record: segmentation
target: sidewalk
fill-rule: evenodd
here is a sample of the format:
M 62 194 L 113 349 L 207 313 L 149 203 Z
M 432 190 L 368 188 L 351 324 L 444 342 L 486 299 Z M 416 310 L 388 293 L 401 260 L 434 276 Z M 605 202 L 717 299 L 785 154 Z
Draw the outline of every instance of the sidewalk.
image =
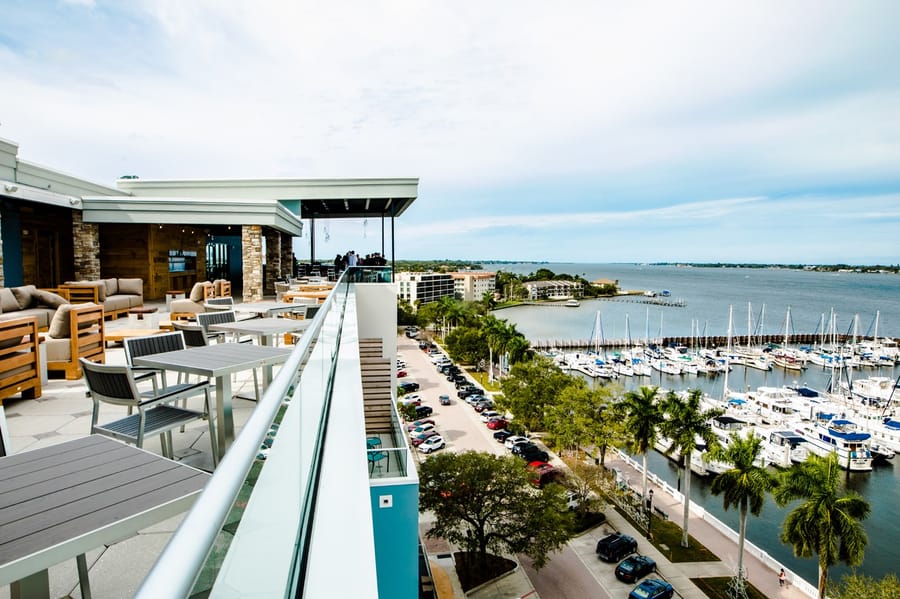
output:
M 721 576 L 734 577 L 737 564 L 737 542 L 727 537 L 708 522 L 692 512 L 689 521 L 689 533 L 723 561 L 719 562 L 685 563 L 671 564 L 654 546 L 649 553 L 657 562 L 660 574 L 673 585 L 684 599 L 696 597 L 701 599 L 707 596 L 688 579 L 698 577 Z M 803 590 L 812 587 L 797 575 L 788 571 L 788 584 L 779 588 L 778 569 L 766 564 L 745 546 L 743 566 L 749 582 L 767 597 L 790 599 L 807 599 L 812 596 Z M 669 519 L 680 525 L 683 518 L 683 504 L 648 478 L 648 488 L 653 489 L 654 508 L 665 512 Z M 631 481 L 640 480 L 641 472 L 624 460 L 613 454 L 607 456 L 606 465 L 610 468 L 617 468 L 630 477 Z M 618 530 L 630 530 L 629 534 L 643 536 L 612 508 L 606 511 L 610 521 Z M 796 578 L 800 582 L 796 585 L 789 583 Z

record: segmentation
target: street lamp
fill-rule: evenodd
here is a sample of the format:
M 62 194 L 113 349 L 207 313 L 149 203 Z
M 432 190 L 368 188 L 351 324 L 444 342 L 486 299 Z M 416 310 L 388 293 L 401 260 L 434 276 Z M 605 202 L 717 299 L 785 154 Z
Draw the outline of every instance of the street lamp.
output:
M 647 538 L 652 539 L 651 527 L 652 521 L 652 509 L 653 491 L 651 488 L 648 492 L 648 496 L 645 501 L 645 507 L 647 515 Z

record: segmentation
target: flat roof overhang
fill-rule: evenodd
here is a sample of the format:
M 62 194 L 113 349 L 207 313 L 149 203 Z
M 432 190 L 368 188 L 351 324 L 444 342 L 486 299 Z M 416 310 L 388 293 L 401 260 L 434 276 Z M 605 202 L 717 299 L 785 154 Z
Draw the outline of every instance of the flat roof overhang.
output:
M 296 215 L 276 201 L 259 199 L 171 197 L 99 196 L 84 196 L 82 214 L 84 222 L 91 223 L 181 224 L 202 225 L 259 225 L 271 227 L 289 235 L 298 236 L 302 235 L 302 223 Z
M 255 199 L 277 201 L 302 219 L 338 219 L 399 216 L 417 199 L 418 178 L 382 178 L 376 179 L 277 179 L 213 180 L 159 180 L 121 179 L 116 182 L 119 189 L 136 197 L 158 196 L 162 197 Z

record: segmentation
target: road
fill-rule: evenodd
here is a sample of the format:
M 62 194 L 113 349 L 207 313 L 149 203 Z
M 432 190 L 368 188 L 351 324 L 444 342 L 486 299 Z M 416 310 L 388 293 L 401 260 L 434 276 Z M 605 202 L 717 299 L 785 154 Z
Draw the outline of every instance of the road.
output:
M 480 415 L 456 397 L 457 389 L 435 369 L 426 353 L 418 349 L 416 342 L 403 336 L 398 343 L 398 349 L 406 364 L 407 380 L 418 382 L 420 386 L 418 393 L 422 396 L 424 404 L 433 407 L 438 430 L 447 443 L 446 451 L 460 451 L 473 450 L 502 455 L 507 454 L 507 450 L 493 439 L 492 432 L 480 421 Z M 630 587 L 615 580 L 612 565 L 599 562 L 593 552 L 593 547 L 606 531 L 605 526 L 579 537 L 579 543 L 572 542 L 553 555 L 547 565 L 539 571 L 535 570 L 530 559 L 522 554 L 518 558 L 539 596 L 544 599 L 612 598 L 612 594 L 601 584 L 600 579 L 609 584 L 610 578 L 616 597 L 625 595 Z M 450 395 L 452 405 L 442 406 L 438 402 L 439 395 Z

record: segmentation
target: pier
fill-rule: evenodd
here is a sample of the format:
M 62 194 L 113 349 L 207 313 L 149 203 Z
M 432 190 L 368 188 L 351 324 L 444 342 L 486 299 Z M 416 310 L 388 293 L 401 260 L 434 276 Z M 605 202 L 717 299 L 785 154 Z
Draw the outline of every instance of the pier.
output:
M 609 349 L 625 348 L 638 344 L 652 344 L 663 347 L 674 345 L 705 348 L 726 347 L 728 343 L 727 336 L 671 336 L 646 339 L 605 339 L 601 341 L 588 339 L 551 339 L 529 340 L 531 348 L 536 350 L 589 348 L 598 347 Z M 816 333 L 791 334 L 787 338 L 788 345 L 811 345 L 821 342 L 821 335 Z M 786 337 L 782 334 L 753 336 L 753 344 L 758 345 L 774 344 L 783 345 Z M 836 341 L 841 344 L 852 341 L 852 335 L 836 335 Z M 746 337 L 732 337 L 732 346 L 739 346 L 746 342 Z

